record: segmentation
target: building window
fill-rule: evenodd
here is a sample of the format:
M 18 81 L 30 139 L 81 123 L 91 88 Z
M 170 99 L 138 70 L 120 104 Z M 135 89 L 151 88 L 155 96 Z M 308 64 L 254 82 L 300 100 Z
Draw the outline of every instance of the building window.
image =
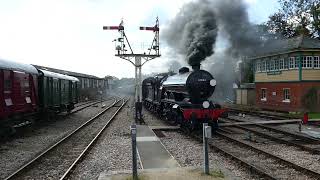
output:
M 266 61 L 264 60 L 262 61 L 261 62 L 261 71 L 264 72 L 266 71 Z
M 320 61 L 319 56 L 314 56 L 314 68 L 320 68 Z
M 261 64 L 260 60 L 257 60 L 256 65 L 256 72 L 261 72 L 261 68 L 260 64 Z
M 270 71 L 274 71 L 275 69 L 275 60 L 271 60 L 270 63 Z
M 290 57 L 289 60 L 289 67 L 290 69 L 294 69 L 295 67 L 295 57 Z
M 283 88 L 283 102 L 290 102 L 290 89 L 289 88 L 285 88 L 284 90 Z
M 279 69 L 282 70 L 284 69 L 284 59 L 280 59 L 279 64 Z
M 305 68 L 312 68 L 313 62 L 313 57 L 311 56 L 304 56 L 302 62 L 302 67 Z
M 274 60 L 275 64 L 275 69 L 276 71 L 279 70 L 279 60 L 277 59 L 278 60 Z
M 261 91 L 261 101 L 266 101 L 267 100 L 266 95 L 266 90 L 268 89 L 262 88 Z
M 289 64 L 288 59 L 283 59 L 284 61 L 284 68 L 282 69 L 288 69 L 289 68 Z

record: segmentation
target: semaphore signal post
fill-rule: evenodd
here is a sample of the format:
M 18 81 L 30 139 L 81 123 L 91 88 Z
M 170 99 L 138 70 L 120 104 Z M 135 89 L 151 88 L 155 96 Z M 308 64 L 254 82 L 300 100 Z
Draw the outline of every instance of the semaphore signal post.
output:
M 117 26 L 103 26 L 103 30 L 116 30 L 120 33 L 120 37 L 114 40 L 118 43 L 115 48 L 116 52 L 115 56 L 119 57 L 130 62 L 131 64 L 135 66 L 135 122 L 141 122 L 142 118 L 142 78 L 141 69 L 144 64 L 149 61 L 156 58 L 162 56 L 160 55 L 159 36 L 159 21 L 157 17 L 155 26 L 147 27 L 139 27 L 140 30 L 152 31 L 154 33 L 154 37 L 150 48 L 148 48 L 148 52 L 140 53 L 134 53 L 134 52 L 124 31 L 123 21 Z M 129 48 L 129 54 L 128 52 L 127 45 Z

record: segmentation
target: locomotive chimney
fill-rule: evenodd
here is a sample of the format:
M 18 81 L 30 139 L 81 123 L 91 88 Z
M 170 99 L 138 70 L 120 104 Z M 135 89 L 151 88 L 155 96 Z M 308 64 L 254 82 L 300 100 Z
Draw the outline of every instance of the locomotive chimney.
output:
M 194 71 L 200 70 L 200 65 L 202 64 L 196 64 L 192 65 L 193 72 Z

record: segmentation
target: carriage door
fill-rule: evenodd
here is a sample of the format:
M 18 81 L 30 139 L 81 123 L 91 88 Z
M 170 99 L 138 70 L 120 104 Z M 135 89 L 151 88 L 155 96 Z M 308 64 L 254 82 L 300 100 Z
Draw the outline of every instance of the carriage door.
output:
M 4 101 L 5 108 L 4 108 L 6 113 L 9 113 L 13 107 L 12 92 L 12 86 L 13 88 L 12 81 L 12 74 L 11 76 L 12 71 L 4 70 L 3 71 L 3 79 L 4 87 L 3 91 Z

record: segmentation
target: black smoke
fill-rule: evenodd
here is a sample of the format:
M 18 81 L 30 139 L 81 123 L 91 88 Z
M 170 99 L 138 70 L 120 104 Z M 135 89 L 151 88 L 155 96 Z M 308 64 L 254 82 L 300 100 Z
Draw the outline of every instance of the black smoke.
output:
M 217 32 L 217 27 L 215 15 L 213 9 L 209 6 L 210 2 L 206 0 L 196 2 L 192 2 L 184 5 L 173 21 L 169 25 L 169 27 L 165 30 L 164 35 L 167 42 L 175 51 L 184 56 L 187 61 L 189 65 L 199 65 L 201 61 L 205 60 L 206 57 L 210 56 L 214 53 L 213 48 L 216 40 Z
M 217 81 L 217 86 L 215 94 L 221 99 L 234 99 L 233 83 L 240 82 L 239 78 L 240 76 L 237 72 L 237 67 L 239 62 L 254 54 L 257 48 L 263 44 L 261 34 L 257 26 L 250 23 L 247 11 L 247 6 L 244 0 L 197 0 L 183 6 L 183 7 L 164 32 L 165 40 L 173 51 L 184 56 L 185 56 L 190 66 L 205 60 L 203 68 L 209 70 L 215 77 Z M 224 48 L 217 47 L 216 39 L 222 39 L 227 42 Z
M 259 47 L 262 43 L 260 38 L 260 34 L 257 30 L 258 26 L 255 26 L 249 22 L 249 19 L 247 11 L 247 6 L 243 0 L 212 0 L 212 6 L 211 6 L 214 10 L 218 23 L 219 31 L 223 37 L 229 41 L 230 46 L 226 53 L 228 53 L 235 57 L 251 55 L 256 47 Z

